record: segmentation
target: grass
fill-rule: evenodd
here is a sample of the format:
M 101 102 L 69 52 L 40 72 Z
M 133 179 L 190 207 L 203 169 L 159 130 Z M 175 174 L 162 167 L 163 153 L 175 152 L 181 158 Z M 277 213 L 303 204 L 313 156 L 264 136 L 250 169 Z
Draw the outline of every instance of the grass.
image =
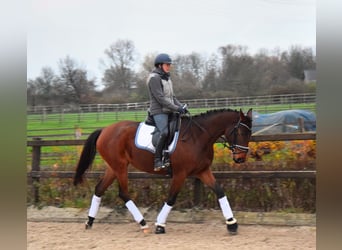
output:
M 98 128 L 105 127 L 113 123 L 123 120 L 142 121 L 146 118 L 147 113 L 144 109 L 143 111 L 110 112 L 96 113 L 73 113 L 37 115 L 27 115 L 27 135 L 29 138 L 43 136 L 50 136 L 55 135 L 64 139 L 73 139 L 76 128 L 82 128 L 82 133 L 86 135 Z M 294 109 L 306 109 L 315 112 L 315 103 L 308 104 L 304 103 L 305 104 L 271 105 L 241 107 L 243 111 L 247 111 L 250 108 L 260 113 L 269 113 L 283 110 Z M 205 108 L 199 108 L 197 109 L 189 109 L 192 115 L 198 114 L 209 110 Z M 230 107 L 233 109 L 239 109 L 240 107 Z
M 34 137 L 41 137 L 45 140 L 53 140 L 62 139 L 66 140 L 71 139 L 75 139 L 75 134 L 76 128 L 81 129 L 82 134 L 81 139 L 86 139 L 90 133 L 99 128 L 105 127 L 121 120 L 126 120 L 141 121 L 145 120 L 147 114 L 145 110 L 140 111 L 113 112 L 93 113 L 71 113 L 57 114 L 35 115 L 27 115 L 27 136 L 29 141 Z M 80 146 L 66 146 L 62 147 L 42 147 L 42 165 L 52 168 L 57 165 L 75 166 L 75 160 L 66 161 L 68 158 L 73 159 L 78 158 L 80 151 Z M 315 103 L 306 104 L 308 103 L 301 104 L 277 105 L 266 105 L 241 107 L 243 111 L 247 111 L 250 108 L 260 113 L 266 113 L 289 109 L 305 109 L 315 111 Z M 209 109 L 203 108 L 198 108 L 196 109 L 190 109 L 191 114 L 193 115 L 205 112 Z M 27 146 L 27 165 L 30 166 L 31 162 L 31 148 Z M 239 109 L 240 107 L 229 107 L 233 109 Z

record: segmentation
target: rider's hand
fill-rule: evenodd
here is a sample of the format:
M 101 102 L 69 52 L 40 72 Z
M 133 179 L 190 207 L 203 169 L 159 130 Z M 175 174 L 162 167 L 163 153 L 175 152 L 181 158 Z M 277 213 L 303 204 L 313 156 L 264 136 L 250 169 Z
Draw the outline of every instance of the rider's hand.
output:
M 178 112 L 181 114 L 184 114 L 189 113 L 189 110 L 187 109 L 188 105 L 186 104 L 184 104 L 184 105 L 178 108 Z
M 182 107 L 179 107 L 177 111 L 181 114 L 185 114 L 187 111 L 187 110 L 184 106 L 180 106 Z
M 182 108 L 184 109 L 185 113 L 189 113 L 188 109 L 187 108 L 188 105 L 186 104 L 184 104 Z

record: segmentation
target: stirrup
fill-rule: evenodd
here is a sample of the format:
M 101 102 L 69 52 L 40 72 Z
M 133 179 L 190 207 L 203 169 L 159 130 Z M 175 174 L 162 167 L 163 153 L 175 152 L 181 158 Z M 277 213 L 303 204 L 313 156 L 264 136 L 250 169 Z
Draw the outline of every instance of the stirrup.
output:
M 154 171 L 159 171 L 165 168 L 166 167 L 163 162 L 162 160 L 157 160 L 157 162 L 155 161 L 154 167 Z
M 168 150 L 164 150 L 163 153 L 163 159 L 162 157 L 163 161 L 163 165 L 167 168 L 169 168 L 171 165 L 170 154 Z
M 156 166 L 154 167 L 154 171 L 158 172 L 159 171 L 166 168 L 166 166 L 164 165 L 160 165 L 162 166 Z

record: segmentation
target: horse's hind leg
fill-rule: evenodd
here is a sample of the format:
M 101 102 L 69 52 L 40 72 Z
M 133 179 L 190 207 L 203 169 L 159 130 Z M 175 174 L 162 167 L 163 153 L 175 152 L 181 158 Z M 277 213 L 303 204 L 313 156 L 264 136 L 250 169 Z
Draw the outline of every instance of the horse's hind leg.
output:
M 109 186 L 114 182 L 115 176 L 113 172 L 109 169 L 107 169 L 104 176 L 97 184 L 95 188 L 95 192 L 92 198 L 91 203 L 91 204 L 88 215 L 88 220 L 85 225 L 85 229 L 90 229 L 92 226 L 99 209 L 101 201 L 101 197 L 105 192 Z
M 132 215 L 134 219 L 140 226 L 144 233 L 148 233 L 149 232 L 149 228 L 142 214 L 138 208 L 130 197 L 128 191 L 128 177 L 127 170 L 121 170 L 120 173 L 117 173 L 117 178 L 119 185 L 119 196 L 125 203 L 125 205 L 129 211 Z
M 223 190 L 217 182 L 211 171 L 208 169 L 207 171 L 203 172 L 199 175 L 198 176 L 204 184 L 208 185 L 215 193 L 217 197 L 222 213 L 226 220 L 227 228 L 228 232 L 233 235 L 237 233 L 238 226 L 237 222 L 238 221 L 234 218 L 233 213 L 226 195 L 225 194 Z

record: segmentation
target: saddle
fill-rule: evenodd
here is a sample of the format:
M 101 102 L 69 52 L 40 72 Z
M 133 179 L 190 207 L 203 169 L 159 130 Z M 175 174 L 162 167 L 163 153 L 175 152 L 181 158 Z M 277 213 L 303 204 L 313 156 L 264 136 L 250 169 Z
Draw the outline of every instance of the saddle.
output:
M 156 127 L 152 116 L 151 116 L 149 112 L 144 122 L 141 122 L 138 127 L 135 138 L 135 144 L 138 148 L 147 150 L 155 154 L 155 149 L 158 139 L 160 133 Z M 164 150 L 171 154 L 175 150 L 178 139 L 179 132 L 181 123 L 181 118 L 179 114 L 169 114 L 169 132 L 167 140 L 166 147 Z
M 179 131 L 181 122 L 181 118 L 179 114 L 177 113 L 170 113 L 168 117 L 168 130 L 169 132 L 167 142 L 168 147 L 172 142 L 175 136 L 176 132 L 178 132 Z M 152 142 L 153 146 L 156 146 L 158 138 L 160 133 L 157 128 L 154 121 L 153 116 L 152 116 L 149 111 L 146 120 L 145 119 L 145 124 L 155 127 L 154 131 L 152 133 Z

